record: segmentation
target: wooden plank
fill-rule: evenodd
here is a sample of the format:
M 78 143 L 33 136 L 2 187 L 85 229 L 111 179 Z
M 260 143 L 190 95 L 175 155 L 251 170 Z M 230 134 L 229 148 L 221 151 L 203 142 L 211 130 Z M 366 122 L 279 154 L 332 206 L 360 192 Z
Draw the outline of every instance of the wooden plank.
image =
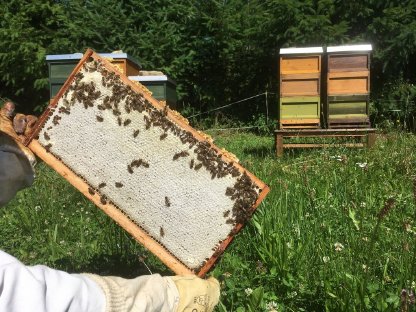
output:
M 299 79 L 281 80 L 280 93 L 281 97 L 290 96 L 300 96 L 305 95 L 318 96 L 320 92 L 320 78 L 312 78 L 310 79 Z
M 319 123 L 320 120 L 317 118 L 314 118 L 310 119 L 284 119 L 280 120 L 281 123 L 288 124 L 302 124 L 315 123 Z
M 319 55 L 298 56 L 290 55 L 292 56 L 286 55 L 280 57 L 280 69 L 281 73 L 300 73 L 317 72 L 321 72 L 321 56 Z
M 373 133 L 369 133 L 367 139 L 367 147 L 370 148 L 374 146 L 376 139 L 376 135 L 373 131 Z
M 291 73 L 293 74 L 281 74 L 280 76 L 282 80 L 293 80 L 312 79 L 319 79 L 320 77 L 320 73 L 301 73 L 295 74 Z
M 342 78 L 353 78 L 364 77 L 368 77 L 369 75 L 369 71 L 367 70 L 365 71 L 360 71 L 342 72 L 330 72 L 328 73 L 328 77 L 329 79 Z
M 306 148 L 325 147 L 363 147 L 366 146 L 362 143 L 336 143 L 332 144 L 328 143 L 319 144 L 299 143 L 290 143 L 288 144 L 284 144 L 283 147 L 286 148 Z
M 275 135 L 275 139 L 276 155 L 279 157 L 283 155 L 283 136 L 278 134 Z
M 328 78 L 328 95 L 341 95 L 346 94 L 344 95 L 355 94 L 368 94 L 370 90 L 369 89 L 369 76 L 365 77 L 357 77 L 335 78 Z
M 317 129 L 300 131 L 282 130 L 275 130 L 274 132 L 277 134 L 289 135 L 294 134 L 301 134 L 299 133 L 306 134 L 322 135 L 333 134 L 347 134 L 368 133 L 372 133 L 376 132 L 376 128 L 369 128 L 363 129 L 359 128 L 361 129 Z
M 102 204 L 98 195 L 98 194 L 91 195 L 88 190 L 90 186 L 86 183 L 71 170 L 67 167 L 53 155 L 47 152 L 41 144 L 36 140 L 32 140 L 28 146 L 33 152 L 47 164 L 56 171 L 105 213 L 113 219 L 140 243 L 159 258 L 164 264 L 177 274 L 196 274 L 180 262 L 156 241 L 151 238 L 148 234 L 139 227 L 117 208 L 110 203 Z
M 369 69 L 369 54 L 329 54 L 328 57 L 328 68 L 329 72 L 334 71 L 355 71 L 360 70 Z

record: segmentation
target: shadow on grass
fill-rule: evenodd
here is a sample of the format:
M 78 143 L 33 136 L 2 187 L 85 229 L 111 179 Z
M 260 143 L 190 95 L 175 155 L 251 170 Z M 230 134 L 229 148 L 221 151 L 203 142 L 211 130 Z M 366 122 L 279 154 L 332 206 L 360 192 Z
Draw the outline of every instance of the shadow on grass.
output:
M 138 258 L 137 256 L 128 257 L 119 255 L 113 255 L 103 254 L 84 261 L 80 267 L 75 268 L 73 258 L 69 257 L 62 258 L 55 261 L 54 267 L 67 268 L 66 270 L 70 272 L 77 273 L 84 272 L 93 273 L 105 276 L 117 276 L 125 278 L 133 278 L 142 275 L 148 275 L 152 273 L 158 273 L 162 275 L 170 275 L 174 274 L 167 269 L 160 268 L 156 268 L 145 260 L 146 264 L 150 267 L 151 273 L 147 268 Z

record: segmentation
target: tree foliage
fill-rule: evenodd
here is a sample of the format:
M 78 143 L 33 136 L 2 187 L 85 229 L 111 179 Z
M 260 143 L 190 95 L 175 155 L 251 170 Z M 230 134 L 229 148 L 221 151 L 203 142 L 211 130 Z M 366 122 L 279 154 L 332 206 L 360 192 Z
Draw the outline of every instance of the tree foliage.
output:
M 388 88 L 400 81 L 411 87 L 416 78 L 416 5 L 414 0 L 401 1 L 395 0 L 383 1 L 301 0 L 218 0 L 202 1 L 180 0 L 123 0 L 78 0 L 42 1 L 12 0 L 0 2 L 0 10 L 4 12 L 0 30 L 0 81 L 2 86 L 0 96 L 14 98 L 29 110 L 47 101 L 47 69 L 45 59 L 46 54 L 82 52 L 89 47 L 99 52 L 122 50 L 139 59 L 145 69 L 163 70 L 178 82 L 178 91 L 181 102 L 203 110 L 215 107 L 268 90 L 273 92 L 277 90 L 278 50 L 282 47 L 320 46 L 368 42 L 372 43 L 374 48 L 372 67 L 372 96 L 380 111 L 384 105 L 376 100 L 385 95 Z M 254 112 L 257 103 L 249 103 L 238 113 L 248 116 Z

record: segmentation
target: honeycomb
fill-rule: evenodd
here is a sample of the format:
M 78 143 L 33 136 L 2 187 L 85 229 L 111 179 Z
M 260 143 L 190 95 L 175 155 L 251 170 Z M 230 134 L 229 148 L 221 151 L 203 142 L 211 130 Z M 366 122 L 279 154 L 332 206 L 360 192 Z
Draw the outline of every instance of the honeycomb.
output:
M 38 141 L 42 146 L 87 183 L 91 194 L 99 194 L 102 205 L 110 203 L 118 208 L 153 239 L 157 241 L 185 266 L 197 272 L 218 251 L 218 247 L 229 235 L 234 235 L 237 224 L 244 224 L 251 215 L 261 192 L 267 188 L 263 183 L 255 179 L 225 153 L 214 146 L 195 131 L 177 118 L 177 113 L 172 113 L 167 106 L 157 106 L 139 89 L 121 77 L 117 70 L 107 65 L 105 61 L 93 52 L 74 72 L 47 112 L 37 130 Z

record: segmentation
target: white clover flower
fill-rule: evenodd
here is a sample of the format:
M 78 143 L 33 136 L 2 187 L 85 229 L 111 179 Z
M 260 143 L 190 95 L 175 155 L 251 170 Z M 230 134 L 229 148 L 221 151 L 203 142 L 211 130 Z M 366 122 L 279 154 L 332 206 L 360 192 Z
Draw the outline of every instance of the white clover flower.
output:
M 366 207 L 366 203 L 365 202 L 361 202 L 360 205 L 361 208 L 365 208 Z
M 247 296 L 250 296 L 253 292 L 254 291 L 250 288 L 247 288 L 244 290 Z
M 344 248 L 344 247 L 341 243 L 337 242 L 334 244 L 335 251 L 339 252 L 343 250 Z
M 357 162 L 356 164 L 358 167 L 363 169 L 367 167 L 368 165 L 368 163 L 366 162 L 361 163 Z
M 275 301 L 271 301 L 266 304 L 266 310 L 269 312 L 277 312 L 278 310 L 278 305 Z
M 322 259 L 324 263 L 328 263 L 330 261 L 330 257 L 328 256 L 324 256 Z

